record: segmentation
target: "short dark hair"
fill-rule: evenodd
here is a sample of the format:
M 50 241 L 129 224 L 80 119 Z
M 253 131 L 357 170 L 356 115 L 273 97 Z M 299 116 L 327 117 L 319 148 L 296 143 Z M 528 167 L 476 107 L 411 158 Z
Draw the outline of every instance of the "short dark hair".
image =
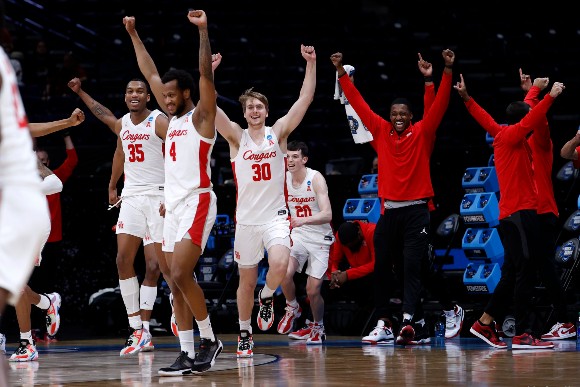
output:
M 354 222 L 349 221 L 342 223 L 339 227 L 337 234 L 340 243 L 346 246 L 358 241 L 360 236 L 359 235 L 360 228 L 358 224 Z
M 194 99 L 193 96 L 197 94 L 197 88 L 192 75 L 188 72 L 184 70 L 172 68 L 165 73 L 161 79 L 162 83 L 167 83 L 176 80 L 177 82 L 177 87 L 182 91 L 189 89 L 192 96 L 192 100 Z
M 511 103 L 510 103 L 506 109 L 506 118 L 508 125 L 512 125 L 517 123 L 527 115 L 531 108 L 526 102 L 520 101 L 516 101 Z
M 392 108 L 393 105 L 400 104 L 406 105 L 409 111 L 412 112 L 412 107 L 409 100 L 407 98 L 401 97 L 396 97 L 392 102 L 390 106 Z
M 289 142 L 287 145 L 287 150 L 292 151 L 301 151 L 302 156 L 308 157 L 309 155 L 309 149 L 306 143 L 299 141 L 294 140 L 294 141 Z
M 150 94 L 150 90 L 148 82 L 140 78 L 132 78 L 127 84 L 127 88 L 128 86 L 128 84 L 132 82 L 140 82 L 144 84 L 146 89 L 146 93 L 149 94 Z

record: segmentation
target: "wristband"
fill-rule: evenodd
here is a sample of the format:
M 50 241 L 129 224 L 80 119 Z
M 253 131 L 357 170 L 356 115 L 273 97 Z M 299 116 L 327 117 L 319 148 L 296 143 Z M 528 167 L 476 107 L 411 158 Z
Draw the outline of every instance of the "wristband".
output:
M 453 69 L 451 68 L 454 66 L 450 65 L 445 65 L 445 68 Z
M 433 77 L 431 76 L 426 76 L 425 78 L 424 76 L 424 81 L 425 83 L 429 82 L 433 82 Z

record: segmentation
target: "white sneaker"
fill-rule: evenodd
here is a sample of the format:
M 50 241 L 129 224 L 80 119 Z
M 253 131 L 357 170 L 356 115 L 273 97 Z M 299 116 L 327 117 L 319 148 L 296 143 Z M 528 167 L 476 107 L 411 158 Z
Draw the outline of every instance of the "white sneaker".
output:
M 447 339 L 455 337 L 460 334 L 462 326 L 464 319 L 464 311 L 459 305 L 455 305 L 454 309 L 449 311 L 443 311 L 446 317 L 445 338 Z
M 50 299 L 50 305 L 46 312 L 46 324 L 47 332 L 49 336 L 55 336 L 59 329 L 60 325 L 60 317 L 59 312 L 61 305 L 61 297 L 57 292 L 51 293 L 45 295 Z
M 0 333 L 0 354 L 5 354 L 6 352 L 5 350 L 6 338 L 4 334 Z
M 125 346 L 120 352 L 120 357 L 136 354 L 142 350 L 144 346 L 148 344 L 151 340 L 151 336 L 149 332 L 142 328 L 137 330 L 131 329 L 132 331 L 129 337 L 126 341 Z
M 386 344 L 394 342 L 394 337 L 390 320 L 386 319 L 379 319 L 377 325 L 369 334 L 369 335 L 362 338 L 362 343 L 375 344 Z

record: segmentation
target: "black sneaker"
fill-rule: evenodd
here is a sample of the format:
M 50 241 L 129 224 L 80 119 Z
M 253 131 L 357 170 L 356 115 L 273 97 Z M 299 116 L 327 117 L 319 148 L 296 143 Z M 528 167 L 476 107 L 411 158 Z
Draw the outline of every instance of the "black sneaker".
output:
M 427 325 L 423 319 L 423 323 L 417 322 L 413 324 L 414 333 L 414 338 L 407 343 L 411 345 L 425 344 L 430 343 L 430 334 L 429 329 Z
M 223 348 L 222 342 L 215 337 L 215 342 L 208 338 L 201 338 L 200 341 L 199 352 L 196 354 L 192 368 L 192 373 L 201 373 L 208 370 L 215 364 L 215 360 L 221 352 Z
M 194 365 L 194 359 L 189 358 L 187 352 L 182 351 L 175 361 L 171 366 L 162 368 L 159 369 L 158 374 L 162 376 L 169 376 L 188 375 L 192 374 L 192 368 Z

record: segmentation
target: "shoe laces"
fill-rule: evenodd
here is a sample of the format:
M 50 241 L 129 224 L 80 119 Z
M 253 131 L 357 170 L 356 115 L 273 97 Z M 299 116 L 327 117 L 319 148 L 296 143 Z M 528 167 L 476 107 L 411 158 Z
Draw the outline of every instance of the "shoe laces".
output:
M 213 342 L 208 338 L 201 338 L 199 347 L 200 349 L 198 353 L 196 353 L 195 359 L 196 361 L 200 360 L 203 361 L 208 358 Z
M 287 304 L 285 308 L 286 313 L 285 311 L 286 316 L 291 317 L 293 317 L 298 309 L 298 307 L 293 307 L 292 305 L 288 304 Z
M 551 327 L 550 332 L 558 330 L 559 328 L 563 326 L 563 324 L 559 322 L 556 323 Z
M 238 349 L 243 351 L 250 350 L 251 348 L 251 336 L 249 335 L 245 337 L 240 336 L 240 340 L 238 345 Z
M 181 351 L 180 354 L 175 361 L 173 365 L 173 366 L 178 365 L 180 365 L 186 362 L 186 360 L 188 357 L 188 353 L 184 351 Z
M 261 319 L 268 321 L 271 319 L 273 310 L 271 302 L 267 304 L 263 303 L 260 307 L 259 313 Z
M 30 343 L 28 340 L 20 340 L 20 342 L 19 346 L 16 351 L 16 353 L 20 355 L 22 354 L 26 354 L 27 350 L 27 348 Z
M 126 347 L 134 345 L 133 344 L 133 340 L 134 342 L 135 337 L 134 335 L 136 330 L 132 328 L 131 329 L 131 333 L 130 335 L 127 339 L 125 345 Z

